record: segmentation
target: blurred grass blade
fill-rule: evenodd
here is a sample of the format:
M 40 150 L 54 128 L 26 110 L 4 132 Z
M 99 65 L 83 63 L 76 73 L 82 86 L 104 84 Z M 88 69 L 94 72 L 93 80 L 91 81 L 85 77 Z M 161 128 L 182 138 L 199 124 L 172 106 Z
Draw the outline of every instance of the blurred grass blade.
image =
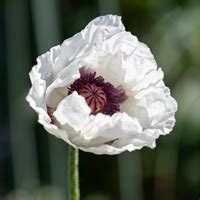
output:
M 119 2 L 118 0 L 98 0 L 98 4 L 100 13 L 102 15 L 111 14 L 115 14 L 120 15 L 120 11 Z
M 47 51 L 52 47 L 60 43 L 60 29 L 59 22 L 61 21 L 59 18 L 59 8 L 57 4 L 59 2 L 55 0 L 32 0 L 32 10 L 34 26 L 35 33 L 36 37 L 38 55 Z M 60 189 L 60 192 L 64 195 L 62 196 L 67 196 L 67 185 L 68 181 L 67 176 L 67 167 L 68 169 L 67 160 L 67 144 L 60 140 L 48 134 L 50 156 L 51 176 L 52 185 Z
M 35 140 L 31 118 L 28 110 L 27 112 L 28 105 L 25 101 L 25 96 L 27 92 L 23 90 L 27 87 L 28 79 L 28 74 L 30 63 L 30 50 L 29 37 L 28 14 L 28 1 L 22 0 L 7 0 L 5 5 L 6 21 L 7 54 L 8 88 L 9 110 L 9 116 L 10 120 L 9 122 L 10 130 L 11 148 L 13 165 L 13 169 L 15 185 L 15 189 L 21 189 L 28 190 L 31 192 L 35 191 L 39 187 L 38 168 L 37 164 L 36 151 Z
M 142 200 L 143 198 L 142 184 L 141 165 L 140 154 L 139 152 L 135 152 L 129 153 L 130 152 L 127 152 L 120 154 L 118 157 L 119 174 L 120 194 L 120 199 L 123 200 Z
M 44 53 L 52 47 L 59 44 L 60 40 L 60 34 L 59 23 L 61 20 L 59 19 L 58 8 L 60 7 L 55 3 L 59 1 L 53 0 L 31 0 L 32 2 L 32 11 L 34 26 L 34 30 L 36 37 L 38 54 Z

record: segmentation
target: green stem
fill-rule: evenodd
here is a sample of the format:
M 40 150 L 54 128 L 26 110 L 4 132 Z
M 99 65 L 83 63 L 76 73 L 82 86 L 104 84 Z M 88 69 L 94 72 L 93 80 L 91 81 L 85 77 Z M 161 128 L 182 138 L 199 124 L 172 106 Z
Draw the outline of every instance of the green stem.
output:
M 79 182 L 79 173 L 78 168 L 79 158 L 79 154 L 78 149 L 76 149 L 71 146 L 69 146 L 69 178 L 69 200 L 80 200 Z

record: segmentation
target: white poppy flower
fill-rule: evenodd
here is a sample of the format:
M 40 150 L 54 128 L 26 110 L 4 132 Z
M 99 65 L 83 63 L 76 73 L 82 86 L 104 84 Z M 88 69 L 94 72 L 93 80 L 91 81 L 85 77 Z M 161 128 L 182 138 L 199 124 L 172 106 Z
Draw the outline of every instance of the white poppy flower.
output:
M 137 37 L 126 31 L 119 16 L 108 15 L 99 17 L 90 22 L 83 31 L 64 41 L 61 45 L 54 47 L 48 52 L 38 57 L 37 64 L 31 69 L 30 76 L 32 86 L 26 99 L 30 105 L 38 114 L 39 118 L 38 120 L 48 132 L 63 140 L 69 144 L 84 151 L 91 152 L 98 154 L 118 154 L 126 150 L 131 151 L 147 146 L 151 148 L 155 148 L 155 140 L 161 135 L 168 134 L 172 129 L 175 123 L 174 115 L 177 109 L 177 103 L 170 95 L 170 91 L 165 85 L 163 81 L 163 74 L 162 69 L 158 68 L 153 56 L 149 49 L 145 44 L 138 41 Z

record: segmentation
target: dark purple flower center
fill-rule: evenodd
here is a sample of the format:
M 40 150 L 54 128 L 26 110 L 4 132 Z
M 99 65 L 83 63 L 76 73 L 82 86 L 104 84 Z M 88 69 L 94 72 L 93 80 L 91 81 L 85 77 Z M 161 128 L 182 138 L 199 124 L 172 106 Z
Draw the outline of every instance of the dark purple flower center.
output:
M 107 102 L 106 93 L 100 88 L 102 87 L 97 87 L 96 85 L 90 84 L 86 84 L 88 85 L 84 85 L 79 89 L 78 93 L 85 98 L 86 101 L 89 106 L 93 112 L 93 113 L 97 113 L 101 111 L 103 109 Z
M 110 83 L 109 82 L 105 82 L 104 78 L 101 76 L 96 76 L 96 72 L 95 72 L 90 69 L 84 67 L 80 69 L 80 78 L 76 80 L 70 85 L 68 89 L 69 89 L 68 95 L 75 91 L 80 95 L 84 97 L 88 105 L 91 109 L 93 114 L 95 114 L 101 112 L 104 114 L 111 115 L 115 113 L 120 111 L 120 103 L 122 103 L 127 98 L 124 90 L 121 86 L 116 88 Z

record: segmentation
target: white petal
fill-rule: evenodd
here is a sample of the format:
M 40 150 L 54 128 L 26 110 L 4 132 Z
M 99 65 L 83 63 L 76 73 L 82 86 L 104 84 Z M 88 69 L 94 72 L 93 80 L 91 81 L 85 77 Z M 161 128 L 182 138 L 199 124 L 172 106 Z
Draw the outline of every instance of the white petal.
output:
M 117 34 L 125 29 L 121 21 L 121 17 L 117 16 L 109 15 L 106 16 L 98 17 L 90 22 L 81 32 L 68 39 L 65 40 L 61 46 L 61 49 L 59 57 L 54 65 L 55 72 L 56 74 L 60 72 L 63 68 L 70 64 L 75 58 L 84 57 L 84 54 L 86 54 L 92 49 L 101 49 L 102 42 L 113 35 Z
M 30 77 L 32 85 L 32 86 L 26 98 L 30 105 L 38 114 L 38 122 L 41 123 L 48 132 L 59 138 L 61 138 L 68 143 L 72 145 L 73 145 L 68 138 L 68 133 L 64 130 L 59 129 L 56 125 L 50 124 L 51 120 L 47 113 L 47 108 L 45 99 L 46 87 L 47 86 L 52 82 L 54 76 L 53 69 L 53 64 L 56 60 L 60 50 L 60 46 L 55 46 L 57 47 L 54 47 L 48 52 L 44 54 L 37 58 L 37 65 L 35 65 L 32 69 L 30 73 Z
M 96 46 L 97 48 L 101 46 L 103 41 L 104 41 L 112 36 L 125 30 L 124 26 L 121 21 L 121 17 L 112 15 L 106 15 L 108 16 L 104 16 L 98 17 L 90 22 L 86 27 L 85 29 L 81 31 L 81 33 L 84 39 L 88 42 L 89 42 L 90 46 Z
M 50 50 L 51 51 L 44 54 L 37 58 L 37 65 L 34 66 L 29 74 L 31 80 L 32 86 L 26 98 L 27 100 L 30 104 L 32 108 L 37 110 L 36 111 L 41 108 L 45 110 L 46 108 L 45 95 L 46 91 L 46 87 L 52 82 L 54 74 L 53 73 L 53 63 L 57 57 L 59 53 L 60 48 L 58 45 Z
M 55 62 L 59 55 L 60 51 L 60 47 L 59 45 L 49 49 L 51 50 L 47 52 L 37 58 L 37 65 L 35 66 L 34 67 L 36 71 L 40 74 L 40 78 L 46 81 L 48 87 L 48 85 L 53 81 L 54 73 L 54 66 L 53 66 Z
M 115 155 L 123 152 L 124 151 L 126 150 L 122 148 L 116 148 L 110 145 L 102 145 L 98 147 L 78 147 L 82 150 L 86 152 L 89 152 L 100 155 L 104 154 L 111 155 Z
M 121 85 L 126 89 L 133 89 L 138 82 L 142 82 L 145 77 L 152 71 L 156 71 L 157 65 L 155 60 L 151 52 L 147 46 L 143 43 L 139 42 L 137 38 L 129 33 L 125 32 L 121 32 L 115 35 L 107 39 L 109 40 L 102 41 L 102 45 L 101 49 L 106 52 L 106 56 L 99 56 L 98 61 L 96 64 L 95 70 L 98 74 L 103 76 L 107 80 L 116 86 Z M 112 74 L 112 76 L 109 75 Z
M 46 93 L 46 99 L 47 105 L 51 107 L 56 108 L 62 99 L 67 96 L 68 92 L 68 88 L 67 87 L 75 80 L 80 77 L 80 74 L 78 70 L 78 67 L 71 67 L 69 66 L 62 70 L 62 73 L 58 76 L 57 74 L 57 77 L 51 85 L 47 88 Z
M 151 128 L 155 129 L 156 128 L 160 130 L 160 134 L 168 134 L 172 129 L 175 123 L 175 120 L 174 115 L 177 109 L 177 104 L 175 100 L 171 97 L 169 93 L 168 88 L 164 87 L 165 88 L 159 88 L 151 87 L 143 91 L 140 92 L 144 94 L 140 94 L 137 96 L 137 102 L 135 108 L 135 116 L 137 116 L 141 124 L 146 128 Z
M 56 125 L 50 124 L 51 122 L 51 120 L 47 113 L 46 107 L 46 103 L 41 101 L 36 102 L 36 100 L 34 96 L 33 95 L 32 90 L 30 90 L 29 94 L 26 98 L 26 99 L 29 103 L 32 108 L 38 113 L 38 122 L 43 125 L 44 128 L 51 134 L 59 138 L 61 138 L 66 142 L 71 145 L 74 146 L 69 139 L 68 134 L 66 131 L 66 130 L 59 129 Z
M 61 125 L 69 124 L 72 127 L 77 131 L 81 130 L 87 121 L 88 121 L 89 115 L 91 111 L 84 98 L 76 93 L 78 92 L 73 92 L 72 94 L 66 97 L 62 100 L 58 106 L 56 112 L 55 110 L 54 115 L 58 121 Z
M 75 137 L 74 137 L 73 141 L 75 144 L 79 144 L 79 146 L 84 148 L 95 147 L 100 147 L 105 145 L 105 144 L 115 140 L 118 140 L 122 138 L 131 137 L 135 137 L 137 134 L 142 132 L 142 128 L 139 123 L 137 119 L 129 117 L 126 113 L 117 113 L 110 117 L 110 116 L 99 113 L 95 117 L 94 115 L 90 116 L 90 119 L 81 130 L 80 134 Z

